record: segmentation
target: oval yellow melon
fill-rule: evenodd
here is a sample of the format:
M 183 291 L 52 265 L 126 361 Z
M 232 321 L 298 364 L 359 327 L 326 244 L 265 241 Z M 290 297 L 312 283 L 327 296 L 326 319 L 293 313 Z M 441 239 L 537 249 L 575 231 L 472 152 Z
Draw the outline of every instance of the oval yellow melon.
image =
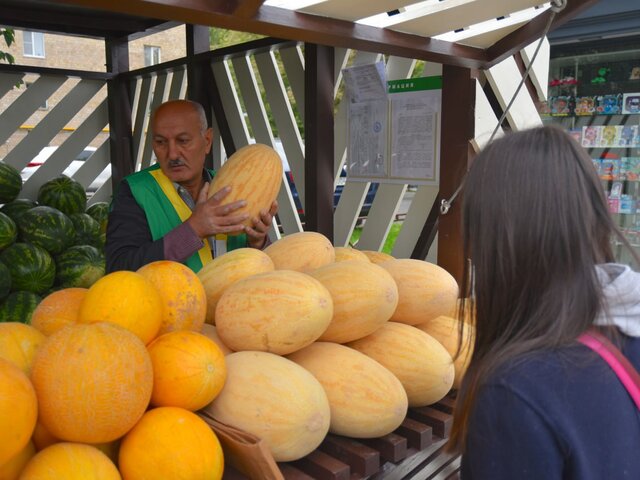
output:
M 146 344 L 150 343 L 157 335 L 162 323 L 163 313 L 163 302 L 157 290 L 152 283 L 139 273 L 128 271 L 117 271 L 104 276 L 91 286 L 81 304 L 77 322 L 83 324 L 101 322 L 109 322 L 123 327 L 135 334 Z
M 7 360 L 15 365 L 28 375 L 30 374 L 33 359 L 37 350 L 46 338 L 41 332 L 31 326 L 16 322 L 7 322 L 5 323 L 0 323 L 0 358 Z
M 157 335 L 180 330 L 188 330 L 199 331 L 204 323 L 206 311 L 206 296 L 204 288 L 198 276 L 188 267 L 178 262 L 164 260 L 149 263 L 136 271 L 152 283 L 160 295 L 163 305 L 163 314 L 160 328 Z
M 458 287 L 456 280 L 445 270 L 437 265 L 425 261 L 412 259 L 399 259 L 379 264 L 392 275 L 398 287 L 399 295 L 399 301 L 396 310 L 391 318 L 392 321 L 413 325 L 419 324 L 441 315 L 452 315 L 457 305 Z
M 297 232 L 281 238 L 263 250 L 272 259 L 277 270 L 292 270 L 302 272 L 308 272 L 335 261 L 335 250 L 328 238 L 321 234 L 316 232 Z
M 352 260 L 357 260 L 366 262 L 370 262 L 370 261 L 366 254 L 356 249 L 349 247 L 335 247 L 335 262 L 347 261 Z
M 36 453 L 36 451 L 33 442 L 28 442 L 26 446 L 17 454 L 13 456 L 10 460 L 5 463 L 0 465 L 0 480 L 18 480 L 22 471 L 26 465 Z
M 237 282 L 226 290 L 219 301 L 216 310 L 216 325 L 217 333 L 225 344 L 234 351 L 253 350 L 270 352 L 283 355 L 293 352 L 310 344 L 320 337 L 329 325 L 333 315 L 333 301 L 330 293 L 319 281 L 306 274 L 293 271 L 278 270 L 245 278 Z
M 124 437 L 119 450 L 119 467 L 124 480 L 149 479 L 200 479 L 221 480 L 224 467 L 223 453 L 219 441 L 212 429 L 197 415 L 187 410 L 175 407 L 159 407 L 148 411 L 130 432 Z
M 333 315 L 330 325 L 319 338 L 320 340 L 341 343 L 352 341 L 370 334 L 387 322 L 394 312 L 398 303 L 398 289 L 392 276 L 383 268 L 370 262 L 352 260 L 329 264 L 314 271 L 309 274 L 323 284 L 330 291 L 333 302 Z
M 26 466 L 21 475 L 20 480 L 64 479 L 69 480 L 121 480 L 121 476 L 113 462 L 102 452 L 95 447 L 85 444 L 64 442 L 52 445 L 37 453 Z
M 200 333 L 204 335 L 214 342 L 225 356 L 233 352 L 226 344 L 222 341 L 217 333 L 217 330 L 215 326 L 207 323 L 205 323 L 202 328 Z
M 329 404 L 324 390 L 318 381 L 307 371 L 284 357 L 264 352 L 234 352 L 226 357 L 228 373 L 228 379 L 221 393 L 205 410 L 219 421 L 254 434 L 263 439 L 270 449 L 276 461 L 291 461 L 301 458 L 315 449 L 325 437 L 329 428 L 330 416 Z
M 250 276 L 275 270 L 273 262 L 267 254 L 260 250 L 252 248 L 241 248 L 226 253 L 214 259 L 203 267 L 197 274 L 204 288 L 206 296 L 206 323 L 215 324 L 215 308 L 220 298 L 226 289 L 237 281 Z
M 231 192 L 221 201 L 225 204 L 240 200 L 246 200 L 246 205 L 233 213 L 237 215 L 247 213 L 250 217 L 243 223 L 247 226 L 253 226 L 252 219 L 258 218 L 261 210 L 269 210 L 273 202 L 277 198 L 283 178 L 283 171 L 282 162 L 278 153 L 271 147 L 261 144 L 253 144 L 242 147 L 232 154 L 217 172 L 209 188 L 209 197 L 227 186 L 231 186 Z
M 152 389 L 153 375 L 151 362 L 147 349 L 137 336 L 119 326 L 103 322 L 88 325 L 80 324 L 69 326 L 48 337 L 37 353 L 32 368 L 32 381 L 38 398 L 39 420 L 52 435 L 62 440 L 85 443 L 100 443 L 113 441 L 126 433 L 139 420 L 149 404 Z
M 89 289 L 73 287 L 59 290 L 48 295 L 38 304 L 31 317 L 31 325 L 47 336 L 51 335 L 61 328 L 67 325 L 76 323 L 81 303 Z
M 394 257 L 386 253 L 377 251 L 363 250 L 362 253 L 364 253 L 371 262 L 377 264 L 391 260 L 395 259 Z
M 149 345 L 148 349 L 153 367 L 153 388 L 151 398 L 151 405 L 180 407 L 192 411 L 198 410 L 211 402 L 220 393 L 226 378 L 226 367 L 223 353 L 213 341 L 200 333 L 188 331 L 169 332 L 158 337 Z
M 21 451 L 28 443 L 35 427 L 38 411 L 37 399 L 33 387 L 26 374 L 16 366 L 4 359 L 0 359 L 0 466 L 8 461 Z
M 437 340 L 412 326 L 394 322 L 388 322 L 370 335 L 350 343 L 346 346 L 351 347 L 372 358 L 387 368 L 400 380 L 407 394 L 409 406 L 414 407 L 430 405 L 442 399 L 451 389 L 454 379 L 454 366 L 451 356 L 447 351 Z
M 425 323 L 416 325 L 417 328 L 427 333 L 440 342 L 454 359 L 455 377 L 453 384 L 453 388 L 458 389 L 471 359 L 471 354 L 473 350 L 473 344 L 475 327 L 465 322 L 460 350 L 457 356 L 460 334 L 458 321 L 453 318 L 445 316 L 440 316 Z
M 388 369 L 369 357 L 355 350 L 342 345 L 326 342 L 317 342 L 287 357 L 310 372 L 322 385 L 327 395 L 331 411 L 331 419 L 330 432 L 354 438 L 370 438 L 382 436 L 390 433 L 400 426 L 406 415 L 408 407 L 407 395 L 401 383 Z
M 61 442 L 61 440 L 52 435 L 42 424 L 39 420 L 37 422 L 32 435 L 32 441 L 36 450 L 39 451 L 55 443 Z

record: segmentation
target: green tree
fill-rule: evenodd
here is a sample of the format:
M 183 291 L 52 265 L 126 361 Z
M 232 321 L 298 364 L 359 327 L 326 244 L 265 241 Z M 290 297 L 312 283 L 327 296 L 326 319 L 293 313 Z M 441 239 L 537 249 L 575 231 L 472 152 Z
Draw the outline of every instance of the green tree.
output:
M 15 33 L 13 29 L 5 28 L 0 28 L 0 36 L 2 36 L 7 46 L 10 47 L 14 43 L 15 39 Z M 13 56 L 10 53 L 0 50 L 0 62 L 5 61 L 10 64 L 14 64 L 15 60 Z

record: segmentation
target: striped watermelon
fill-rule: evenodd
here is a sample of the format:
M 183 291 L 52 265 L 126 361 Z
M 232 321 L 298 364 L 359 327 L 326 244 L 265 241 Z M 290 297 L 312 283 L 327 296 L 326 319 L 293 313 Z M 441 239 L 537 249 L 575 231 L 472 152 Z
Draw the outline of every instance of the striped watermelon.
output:
M 12 281 L 11 280 L 11 276 L 9 270 L 7 266 L 0 262 L 0 300 L 6 298 L 9 294 L 11 290 Z
M 91 205 L 87 208 L 86 213 L 96 220 L 100 225 L 103 232 L 106 232 L 106 226 L 108 217 L 109 209 L 109 204 L 106 202 L 96 202 Z
M 18 217 L 28 210 L 37 206 L 37 202 L 30 199 L 20 198 L 6 204 L 1 208 L 0 207 L 0 212 L 6 214 L 16 222 Z
M 54 208 L 46 206 L 39 206 L 31 209 L 20 216 L 18 220 L 18 227 L 22 241 L 42 247 L 52 254 L 56 254 L 61 252 L 68 246 L 72 244 L 75 236 L 75 232 L 73 222 L 62 212 Z
M 88 245 L 81 245 L 72 247 L 55 258 L 56 268 L 56 283 L 66 288 L 75 287 L 88 288 L 105 274 L 105 259 L 103 254 L 95 247 Z
M 0 212 L 0 250 L 4 249 L 16 241 L 17 235 L 17 227 L 14 221 L 10 217 L 5 214 Z
M 49 206 L 55 208 L 68 215 L 75 213 L 81 213 L 85 212 L 86 206 L 86 192 L 80 183 L 73 179 L 65 175 L 61 175 L 44 183 L 39 189 L 37 200 L 39 204 Z
M 22 179 L 18 170 L 12 166 L 0 161 L 0 203 L 7 203 L 12 201 L 17 198 L 22 187 Z
M 55 264 L 51 256 L 44 248 L 26 243 L 15 243 L 0 252 L 0 261 L 7 266 L 11 276 L 13 290 L 17 291 L 21 290 L 28 291 L 39 294 L 45 292 L 53 286 L 55 275 Z
M 86 245 L 101 246 L 101 239 L 100 224 L 86 213 L 77 213 L 69 216 L 75 228 L 75 235 L 73 245 Z
M 31 320 L 32 314 L 35 309 L 42 299 L 39 295 L 29 291 L 15 291 L 10 294 L 0 306 L 0 322 L 19 322 L 29 324 Z

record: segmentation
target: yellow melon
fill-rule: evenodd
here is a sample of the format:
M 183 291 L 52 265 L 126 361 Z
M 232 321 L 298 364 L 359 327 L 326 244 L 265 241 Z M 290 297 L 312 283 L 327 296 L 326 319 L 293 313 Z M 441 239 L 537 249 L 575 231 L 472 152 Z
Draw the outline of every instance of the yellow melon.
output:
M 339 344 L 326 342 L 317 342 L 287 357 L 310 372 L 322 385 L 327 395 L 331 411 L 331 419 L 330 432 L 337 434 L 357 438 L 370 438 L 382 436 L 390 433 L 400 426 L 406 415 L 408 407 L 407 395 L 401 383 L 388 369 L 369 357 L 355 350 Z
M 91 286 L 81 304 L 78 319 L 79 323 L 107 322 L 122 326 L 136 335 L 146 344 L 150 343 L 157 335 L 162 323 L 163 313 L 163 303 L 159 293 L 152 283 L 139 273 L 127 271 L 117 271 L 104 276 Z
M 329 428 L 330 416 L 329 404 L 325 392 L 320 384 L 309 372 L 283 357 L 265 352 L 234 352 L 226 357 L 228 373 L 228 379 L 221 393 L 205 410 L 219 421 L 254 434 L 264 440 L 270 449 L 276 461 L 291 461 L 301 458 L 317 448 L 325 437 Z
M 0 480 L 18 480 L 22 471 L 26 465 L 36 453 L 36 451 L 33 442 L 28 442 L 26 446 L 18 453 L 5 463 L 0 465 Z
M 33 359 L 38 348 L 44 341 L 46 337 L 39 331 L 32 327 L 18 322 L 8 322 L 4 323 L 0 323 L 0 357 L 11 362 L 23 371 L 28 375 L 30 374 Z
M 335 255 L 335 262 L 347 261 L 352 260 L 357 260 L 366 262 L 370 262 L 370 261 L 366 254 L 356 249 L 349 247 L 334 247 Z
M 318 232 L 298 232 L 285 236 L 268 246 L 264 251 L 273 260 L 276 270 L 292 270 L 302 272 L 308 272 L 335 261 L 335 250 L 328 238 Z
M 333 314 L 333 304 L 330 292 L 317 280 L 306 274 L 293 271 L 277 270 L 245 278 L 235 283 L 226 290 L 219 301 L 216 310 L 216 323 L 217 333 L 225 344 L 234 351 L 249 350 L 266 351 L 283 355 L 290 353 L 314 342 L 327 329 Z
M 416 325 L 417 328 L 427 333 L 440 342 L 454 359 L 455 376 L 453 388 L 458 389 L 471 359 L 471 354 L 473 350 L 473 344 L 475 333 L 475 327 L 465 322 L 460 347 L 460 353 L 458 350 L 460 334 L 458 321 L 453 318 L 445 316 L 440 316 L 425 323 Z
M 363 250 L 362 253 L 364 253 L 371 262 L 377 264 L 391 260 L 394 260 L 394 257 L 386 253 L 377 251 Z
M 149 404 L 152 389 L 153 375 L 151 361 L 144 345 L 134 334 L 119 326 L 103 322 L 88 325 L 80 324 L 70 326 L 51 335 L 38 351 L 32 367 L 32 379 L 39 402 L 39 420 L 50 433 L 61 440 L 86 443 L 100 443 L 113 441 L 126 433 L 139 420 Z
M 458 286 L 456 280 L 445 270 L 437 265 L 425 261 L 412 259 L 399 259 L 379 264 L 392 275 L 398 287 L 399 295 L 399 302 L 391 321 L 414 325 L 425 322 L 440 315 L 452 315 L 456 307 L 458 294 Z
M 271 147 L 261 144 L 253 144 L 242 147 L 232 154 L 217 172 L 209 188 L 209 197 L 227 186 L 231 186 L 231 191 L 223 200 L 224 204 L 240 200 L 246 200 L 246 206 L 233 213 L 237 215 L 245 213 L 249 214 L 249 218 L 243 223 L 248 226 L 252 226 L 252 218 L 258 218 L 261 210 L 269 210 L 273 202 L 277 198 L 283 178 L 283 171 L 282 162 L 278 153 Z
M 368 335 L 387 322 L 394 312 L 398 303 L 398 289 L 393 278 L 384 268 L 367 261 L 350 260 L 330 264 L 313 271 L 309 275 L 321 282 L 330 292 L 333 302 L 333 315 L 330 325 L 319 338 L 319 340 L 340 343 L 345 343 Z
M 198 410 L 211 402 L 220 393 L 226 378 L 226 369 L 224 355 L 218 346 L 211 340 L 200 333 L 188 331 L 177 331 L 158 336 L 148 347 L 153 367 L 153 388 L 151 398 L 151 405 L 180 407 L 192 411 Z
M 206 297 L 204 288 L 198 276 L 189 268 L 181 263 L 165 260 L 149 263 L 136 271 L 152 283 L 160 295 L 163 305 L 163 312 L 161 326 L 157 335 L 161 335 L 168 332 L 183 330 L 199 331 L 204 323 L 206 311 Z
M 197 479 L 218 480 L 222 478 L 224 462 L 221 446 L 213 430 L 197 415 L 184 409 L 173 407 L 159 407 L 148 411 L 130 432 L 122 440 L 119 453 L 119 467 L 124 480 L 149 479 Z
M 374 359 L 392 372 L 401 382 L 407 394 L 409 406 L 414 407 L 430 405 L 442 399 L 451 389 L 454 379 L 454 366 L 451 356 L 443 346 L 434 338 L 413 326 L 394 322 L 388 322 L 368 336 L 352 342 L 347 345 Z
M 225 356 L 233 352 L 220 338 L 218 334 L 215 326 L 207 323 L 205 323 L 202 328 L 200 333 L 201 333 L 213 341 L 219 347 L 221 351 Z
M 42 424 L 40 421 L 37 421 L 35 428 L 32 435 L 32 441 L 36 450 L 39 451 L 55 443 L 61 442 L 61 440 L 52 435 Z
M 46 479 L 85 480 L 122 480 L 118 470 L 111 460 L 100 450 L 92 446 L 84 444 L 63 442 L 52 445 L 37 453 L 26 466 L 20 476 L 20 480 L 42 480 Z
M 37 399 L 33 387 L 26 374 L 16 366 L 4 359 L 0 359 L 0 466 L 8 461 L 22 450 L 28 443 L 35 427 L 38 411 Z
M 275 270 L 273 262 L 269 256 L 260 250 L 252 248 L 241 248 L 226 253 L 214 259 L 203 267 L 197 274 L 204 287 L 207 301 L 206 322 L 215 325 L 215 309 L 219 300 L 226 288 L 238 281 L 249 276 Z
M 47 336 L 50 335 L 66 325 L 73 324 L 77 322 L 80 305 L 88 291 L 86 288 L 74 288 L 76 287 L 59 290 L 48 295 L 38 304 L 32 315 L 31 321 L 31 325 Z

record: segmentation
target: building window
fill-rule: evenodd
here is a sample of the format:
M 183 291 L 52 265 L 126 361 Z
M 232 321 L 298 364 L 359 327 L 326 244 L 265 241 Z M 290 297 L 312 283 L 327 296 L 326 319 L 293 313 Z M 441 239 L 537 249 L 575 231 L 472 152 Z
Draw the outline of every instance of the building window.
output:
M 145 45 L 144 48 L 144 65 L 147 66 L 155 65 L 161 62 L 161 47 Z
M 29 57 L 45 58 L 44 34 L 41 32 L 23 31 L 23 44 L 24 56 Z

